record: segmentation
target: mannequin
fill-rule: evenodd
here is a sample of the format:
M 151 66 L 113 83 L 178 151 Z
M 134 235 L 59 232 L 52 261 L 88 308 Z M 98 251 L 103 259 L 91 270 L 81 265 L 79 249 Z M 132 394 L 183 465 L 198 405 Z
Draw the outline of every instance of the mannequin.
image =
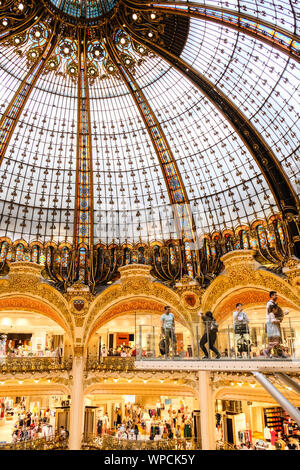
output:
M 269 442 L 271 441 L 271 436 L 270 429 L 266 426 L 264 429 L 264 439 Z
M 106 412 L 103 418 L 103 432 L 105 433 L 109 430 L 110 426 L 109 417 L 107 412 Z

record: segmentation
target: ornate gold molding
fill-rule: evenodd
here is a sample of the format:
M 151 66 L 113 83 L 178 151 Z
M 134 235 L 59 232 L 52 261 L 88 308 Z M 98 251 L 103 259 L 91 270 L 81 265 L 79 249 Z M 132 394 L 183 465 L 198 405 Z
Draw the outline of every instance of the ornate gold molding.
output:
M 211 310 L 215 311 L 217 307 L 225 298 L 246 290 L 251 291 L 253 290 L 267 292 L 271 290 L 276 290 L 279 295 L 298 308 L 300 307 L 300 297 L 290 284 L 281 277 L 262 268 L 260 264 L 256 262 L 253 257 L 254 253 L 253 250 L 239 250 L 229 253 L 221 258 L 225 266 L 225 270 L 215 279 L 204 293 L 202 306 L 204 310 Z
M 76 326 L 82 326 L 84 321 L 83 317 L 88 313 L 89 307 L 93 300 L 94 300 L 94 296 L 90 293 L 89 288 L 82 283 L 78 282 L 71 287 L 67 289 L 67 293 L 64 296 L 68 303 L 70 311 L 75 318 Z
M 287 281 L 295 288 L 298 295 L 300 296 L 300 261 L 296 258 L 290 258 L 286 265 L 283 269 L 283 273 L 287 276 Z
M 114 285 L 108 288 L 96 298 L 90 307 L 86 322 L 85 321 L 84 341 L 87 340 L 101 317 L 107 313 L 109 309 L 116 307 L 120 314 L 119 306 L 123 303 L 130 301 L 144 302 L 141 306 L 141 310 L 146 309 L 146 302 L 151 303 L 156 302 L 156 306 L 170 305 L 178 321 L 179 321 L 192 331 L 192 324 L 191 315 L 182 304 L 181 297 L 174 291 L 155 280 L 150 274 L 151 266 L 137 265 L 130 265 L 120 268 L 121 278 L 120 283 Z M 137 303 L 134 308 L 139 308 Z M 158 310 L 159 314 L 163 310 Z
M 73 321 L 66 301 L 62 295 L 53 287 L 45 283 L 41 275 L 42 266 L 31 262 L 14 262 L 9 265 L 10 270 L 7 279 L 0 279 L 0 309 L 6 308 L 20 310 L 27 310 L 37 312 L 49 317 L 54 320 L 67 331 L 71 338 L 73 337 L 74 329 Z

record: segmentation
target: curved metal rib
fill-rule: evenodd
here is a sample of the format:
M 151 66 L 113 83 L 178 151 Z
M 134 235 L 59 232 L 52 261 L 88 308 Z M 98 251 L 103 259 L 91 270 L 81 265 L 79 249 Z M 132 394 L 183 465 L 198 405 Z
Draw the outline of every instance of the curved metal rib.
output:
M 154 43 L 142 36 L 129 24 L 124 14 L 123 19 L 124 30 L 131 35 L 133 39 L 142 44 L 146 45 L 153 52 L 157 54 L 179 71 L 197 87 L 221 112 L 238 134 L 249 150 L 260 169 L 272 192 L 277 205 L 283 214 L 283 218 L 287 221 L 289 229 L 289 241 L 290 253 L 295 252 L 300 258 L 300 233 L 297 218 L 299 214 L 300 202 L 288 178 L 279 162 L 264 140 L 252 124 L 243 114 L 237 106 L 233 104 L 229 98 L 223 93 L 204 76 L 179 57 L 176 56 L 160 45 Z
M 27 15 L 25 19 L 23 18 L 19 19 L 18 17 L 12 18 L 14 20 L 11 25 L 10 21 L 8 26 L 2 29 L 0 33 L 0 44 L 6 41 L 19 34 L 23 34 L 29 29 L 42 20 L 44 16 L 47 16 L 47 13 L 43 7 L 39 4 L 35 5 L 31 12 Z M 7 10 L 0 15 L 0 19 L 7 18 Z
M 135 2 L 131 0 L 125 0 L 126 5 L 134 10 L 154 11 L 168 14 L 186 16 L 192 18 L 197 18 L 216 23 L 236 30 L 253 37 L 275 47 L 282 52 L 288 55 L 300 63 L 300 37 L 278 26 L 251 15 L 237 11 L 220 7 L 217 7 L 196 2 L 177 2 L 171 1 L 155 2 L 144 4 L 140 2 Z
M 107 38 L 106 47 L 107 51 L 118 70 L 141 115 L 152 142 L 154 148 L 157 155 L 164 178 L 174 213 L 175 220 L 178 239 L 192 238 L 197 247 L 197 238 L 194 219 L 190 207 L 189 199 L 176 162 L 164 133 L 157 119 L 146 98 L 129 69 L 122 64 L 121 58 L 113 43 Z
M 89 88 L 87 70 L 87 31 L 86 29 L 78 31 L 78 98 L 77 121 L 77 151 L 76 174 L 75 214 L 74 227 L 74 246 L 77 250 L 81 245 L 86 245 L 90 254 L 89 282 L 94 283 L 93 266 L 93 232 L 94 228 L 93 193 L 92 164 L 91 120 L 90 115 Z
M 48 60 L 52 54 L 60 38 L 57 29 L 57 22 L 54 27 L 48 42 L 43 52 L 38 60 L 30 69 L 17 90 L 3 115 L 0 121 L 0 166 L 2 162 L 6 151 L 21 114 L 29 97 L 35 86 L 38 79 L 42 73 Z

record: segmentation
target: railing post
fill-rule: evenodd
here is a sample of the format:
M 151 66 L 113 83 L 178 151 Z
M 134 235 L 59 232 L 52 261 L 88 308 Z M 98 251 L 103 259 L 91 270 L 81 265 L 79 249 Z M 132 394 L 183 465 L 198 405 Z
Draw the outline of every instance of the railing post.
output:
M 230 326 L 228 325 L 227 329 L 228 345 L 228 349 L 229 357 L 231 357 L 231 348 L 230 333 Z
M 139 325 L 139 360 L 143 359 L 142 358 L 142 325 Z
M 136 353 L 137 355 L 137 323 L 136 312 L 134 313 L 135 323 L 135 330 L 134 341 L 134 345 Z
M 265 340 L 266 338 L 265 325 L 263 325 L 262 328 L 262 335 L 263 343 L 262 348 L 264 349 L 266 348 L 266 344 Z
M 251 342 L 251 338 L 250 325 L 247 323 L 248 338 L 247 343 L 248 354 L 247 358 L 250 359 L 250 354 Z
M 153 340 L 152 344 L 153 350 L 153 358 L 155 358 L 155 328 L 154 326 L 152 327 L 153 331 Z
M 197 353 L 197 358 L 200 359 L 200 348 L 199 333 L 199 327 L 200 326 L 196 325 L 196 340 L 197 350 L 196 355 Z
M 292 331 L 291 319 L 289 316 L 289 325 L 290 329 L 291 345 L 291 357 L 295 358 L 294 340 L 294 339 Z
M 207 341 L 208 358 L 210 359 L 211 358 L 210 349 L 210 339 L 209 334 L 210 332 L 211 322 L 206 322 L 205 325 L 206 327 Z

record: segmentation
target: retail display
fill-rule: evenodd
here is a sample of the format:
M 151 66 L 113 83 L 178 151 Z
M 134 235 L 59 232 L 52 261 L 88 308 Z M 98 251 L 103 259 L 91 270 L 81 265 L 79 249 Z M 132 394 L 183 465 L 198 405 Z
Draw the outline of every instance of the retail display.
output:
M 19 442 L 40 439 L 50 440 L 55 436 L 56 415 L 55 410 L 41 406 L 41 402 L 37 401 L 30 402 L 27 397 L 17 397 L 13 399 L 9 397 L 0 398 L 0 419 L 6 426 L 5 433 L 7 429 L 7 437 L 2 441 L 15 444 Z
M 275 430 L 275 432 L 283 431 L 283 424 L 282 409 L 279 407 L 275 407 L 271 408 L 264 408 L 265 423 L 267 427 Z
M 193 435 L 192 414 L 190 409 L 182 404 L 178 407 L 162 402 L 158 402 L 152 407 L 142 407 L 138 404 L 125 404 L 123 416 L 120 408 L 115 409 L 113 413 L 114 419 L 114 429 L 112 430 L 118 438 L 123 439 L 149 440 L 170 439 L 175 437 L 178 439 L 191 439 Z M 98 419 L 99 431 L 104 434 Z
M 299 438 L 300 440 L 300 428 L 298 424 L 289 416 L 287 412 L 283 411 L 283 431 L 286 436 L 294 436 Z
M 267 441 L 260 439 L 256 441 L 255 446 L 254 445 L 255 450 L 269 450 L 269 443 Z
M 50 335 L 43 333 L 39 335 L 23 333 L 10 333 L 6 334 L 0 333 L 0 357 L 16 358 L 25 357 L 62 357 L 63 353 L 63 335 Z

